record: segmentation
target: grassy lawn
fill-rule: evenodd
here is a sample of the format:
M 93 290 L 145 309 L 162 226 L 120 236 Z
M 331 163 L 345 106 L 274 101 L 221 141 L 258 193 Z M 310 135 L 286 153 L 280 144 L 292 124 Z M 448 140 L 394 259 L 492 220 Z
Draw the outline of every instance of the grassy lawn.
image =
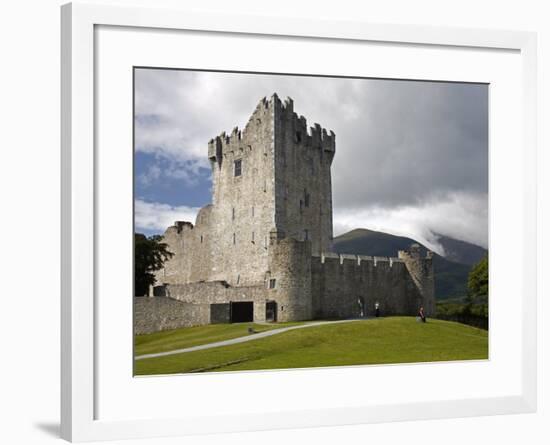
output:
M 184 328 L 173 330 L 162 331 L 155 333 L 135 336 L 135 354 L 140 355 L 152 353 L 168 351 L 221 341 L 249 335 L 248 328 L 252 327 L 255 332 L 261 332 L 277 328 L 302 324 L 304 324 L 299 322 L 288 322 L 290 323 L 260 324 L 249 323 L 217 324 Z
M 244 343 L 175 355 L 135 361 L 135 371 L 137 375 L 146 375 L 197 372 L 272 369 L 368 364 L 378 364 L 479 359 L 488 359 L 488 332 L 462 324 L 440 320 L 431 319 L 425 324 L 417 322 L 414 317 L 390 317 L 299 329 Z M 238 325 L 207 326 L 213 328 L 222 327 L 237 329 Z M 248 324 L 243 324 L 242 329 L 247 330 Z M 271 328 L 259 324 L 259 328 Z

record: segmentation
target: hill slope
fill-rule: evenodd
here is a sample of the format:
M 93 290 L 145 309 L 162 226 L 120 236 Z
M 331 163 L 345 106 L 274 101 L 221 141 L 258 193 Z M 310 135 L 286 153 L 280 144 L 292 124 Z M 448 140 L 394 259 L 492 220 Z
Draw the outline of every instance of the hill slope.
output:
M 248 342 L 198 351 L 140 360 L 135 362 L 136 375 L 269 369 L 274 369 L 374 364 L 481 359 L 488 359 L 488 332 L 457 323 L 431 319 L 426 323 L 418 323 L 414 317 L 389 317 L 313 327 L 283 333 L 269 337 Z
M 479 255 L 479 249 L 486 252 L 483 248 L 446 237 L 446 246 L 454 246 L 455 257 L 459 257 L 462 262 L 455 262 L 434 253 L 435 292 L 437 299 L 443 299 L 466 295 L 467 289 L 467 280 L 471 265 L 471 261 Z M 413 239 L 365 229 L 356 229 L 335 238 L 333 242 L 333 250 L 338 253 L 343 253 L 382 256 L 396 256 L 398 251 L 406 249 L 412 244 L 418 242 Z M 420 243 L 423 255 L 428 249 Z

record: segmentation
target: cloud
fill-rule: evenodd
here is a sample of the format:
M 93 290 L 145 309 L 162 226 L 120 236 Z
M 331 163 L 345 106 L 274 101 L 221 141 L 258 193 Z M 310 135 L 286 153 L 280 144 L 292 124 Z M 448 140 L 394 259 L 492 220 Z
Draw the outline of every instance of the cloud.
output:
M 211 173 L 210 167 L 206 168 L 198 160 L 186 160 L 182 161 L 158 155 L 148 162 L 140 161 L 140 167 L 144 164 L 145 170 L 136 177 L 141 187 L 146 188 L 159 185 L 161 183 L 171 179 L 181 180 L 186 186 L 191 187 L 196 186 L 201 178 L 210 177 Z
M 487 209 L 486 204 L 487 196 L 457 192 L 416 206 L 408 205 L 393 207 L 368 207 L 336 209 L 334 213 L 334 230 L 335 236 L 356 228 L 365 228 L 382 231 L 396 235 L 410 237 L 424 244 L 439 254 L 444 254 L 444 249 L 438 242 L 438 234 L 443 234 L 461 240 L 488 247 L 487 243 L 482 241 L 488 239 Z
M 149 164 L 146 171 L 138 176 L 138 180 L 142 186 L 147 187 L 152 185 L 156 183 L 159 179 L 161 175 L 162 171 L 158 164 Z
M 173 206 L 167 204 L 155 202 L 148 202 L 138 199 L 135 202 L 135 227 L 137 232 L 142 231 L 149 231 L 163 233 L 169 226 L 173 225 L 175 221 L 188 221 L 194 224 L 199 207 Z
M 176 165 L 177 169 L 163 167 L 161 175 L 179 174 L 192 184 L 202 168 L 209 168 L 206 156 L 208 140 L 224 131 L 230 131 L 235 126 L 243 127 L 259 100 L 276 92 L 282 98 L 289 96 L 293 98 L 296 112 L 305 116 L 310 126 L 317 122 L 336 133 L 336 153 L 332 171 L 335 228 L 351 214 L 362 215 L 363 219 L 354 219 L 355 227 L 367 227 L 375 221 L 381 230 L 413 231 L 409 235 L 417 238 L 435 232 L 483 245 L 487 245 L 488 171 L 488 90 L 487 85 L 471 84 L 364 79 L 351 79 L 142 69 L 136 71 L 136 150 L 151 153 Z M 404 216 L 414 215 L 415 225 Z

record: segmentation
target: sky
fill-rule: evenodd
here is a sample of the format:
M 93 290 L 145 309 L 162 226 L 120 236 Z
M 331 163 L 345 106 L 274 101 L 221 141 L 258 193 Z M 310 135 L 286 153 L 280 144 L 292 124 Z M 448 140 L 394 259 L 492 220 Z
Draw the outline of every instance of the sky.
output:
M 440 253 L 445 253 L 437 241 L 439 234 L 488 247 L 488 85 L 404 80 L 362 79 L 144 69 L 135 69 L 135 230 L 147 234 L 160 234 L 177 220 L 195 221 L 197 210 L 211 201 L 211 184 L 210 167 L 207 157 L 207 143 L 213 137 L 236 126 L 243 128 L 260 100 L 275 93 L 282 99 L 293 98 L 295 112 L 306 117 L 309 127 L 316 123 L 336 133 L 336 154 L 332 167 L 334 236 L 356 228 L 366 228 L 413 238 Z

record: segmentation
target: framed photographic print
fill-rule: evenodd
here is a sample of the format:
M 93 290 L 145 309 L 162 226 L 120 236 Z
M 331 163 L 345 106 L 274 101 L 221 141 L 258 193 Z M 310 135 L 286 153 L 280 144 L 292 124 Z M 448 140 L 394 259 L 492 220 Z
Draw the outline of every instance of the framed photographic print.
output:
M 72 4 L 62 7 L 62 437 L 74 441 L 191 434 L 524 412 L 536 409 L 536 245 L 535 36 L 530 33 L 205 14 L 183 10 Z

